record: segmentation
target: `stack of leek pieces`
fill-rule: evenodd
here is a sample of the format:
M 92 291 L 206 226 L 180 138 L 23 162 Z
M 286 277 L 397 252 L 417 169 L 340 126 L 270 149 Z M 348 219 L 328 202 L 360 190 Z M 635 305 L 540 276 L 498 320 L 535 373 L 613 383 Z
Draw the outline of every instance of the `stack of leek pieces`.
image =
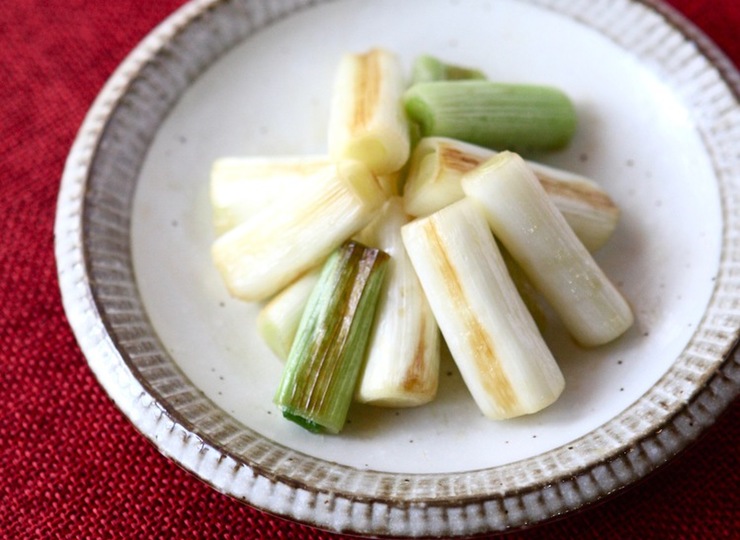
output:
M 441 352 L 444 341 L 478 407 L 487 418 L 504 419 L 537 412 L 553 403 L 564 389 L 564 377 L 538 329 L 539 298 L 546 300 L 577 343 L 590 347 L 610 342 L 626 331 L 634 319 L 628 304 L 590 255 L 612 235 L 620 210 L 593 180 L 522 159 L 521 152 L 564 149 L 576 129 L 576 112 L 567 96 L 555 88 L 490 82 L 477 70 L 456 66 L 425 55 L 416 61 L 409 85 L 396 55 L 377 48 L 363 54 L 345 54 L 338 67 L 331 101 L 327 155 L 223 158 L 212 164 L 211 197 L 217 237 L 212 248 L 213 259 L 233 297 L 263 304 L 257 321 L 259 333 L 277 356 L 287 361 L 274 398 L 285 417 L 310 430 L 337 434 L 343 427 L 352 401 L 391 407 L 419 406 L 435 398 Z

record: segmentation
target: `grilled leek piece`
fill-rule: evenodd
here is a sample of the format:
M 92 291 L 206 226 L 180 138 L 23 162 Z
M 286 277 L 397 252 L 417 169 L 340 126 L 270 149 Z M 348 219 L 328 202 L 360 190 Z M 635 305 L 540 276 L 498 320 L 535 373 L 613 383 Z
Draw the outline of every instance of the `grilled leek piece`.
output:
M 464 198 L 427 217 L 416 219 L 402 228 L 403 241 L 452 356 L 473 398 L 484 415 L 493 419 L 505 419 L 536 412 L 553 403 L 564 389 L 564 378 L 514 285 L 482 211 L 473 201 Z
M 310 296 L 275 395 L 275 402 L 281 409 L 285 417 L 312 431 L 339 432 L 344 426 L 361 366 L 389 256 L 380 250 L 351 241 L 340 246 L 327 260 L 322 269 L 319 279 Z
M 326 166 L 306 180 L 306 187 L 297 192 L 291 192 L 265 207 L 246 221 L 216 239 L 212 247 L 212 257 L 231 294 L 246 301 L 262 301 L 272 296 L 308 270 L 320 264 L 336 248 L 368 224 L 387 197 L 374 175 L 361 163 L 354 161 L 342 161 Z
M 334 159 L 353 159 L 363 161 L 374 174 L 383 175 L 398 171 L 406 163 L 410 150 L 409 126 L 403 108 L 402 96 L 406 86 L 402 68 L 396 55 L 377 47 L 363 54 L 345 54 L 341 59 L 335 78 L 329 116 L 328 139 L 329 154 Z
M 210 196 L 214 228 L 217 235 L 221 235 L 249 218 L 271 202 L 283 198 L 287 192 L 294 192 L 301 189 L 305 183 L 305 179 L 316 173 L 330 164 L 329 157 L 322 155 L 309 156 L 245 157 L 230 157 L 217 159 L 212 165 L 210 180 Z
M 361 242 L 380 249 L 390 255 L 387 272 L 380 298 L 362 372 L 355 394 L 355 399 L 360 402 L 381 406 L 400 407 L 418 406 L 430 401 L 435 397 L 438 384 L 441 337 L 434 317 L 403 245 L 400 228 L 409 221 L 399 197 L 389 199 L 374 221 L 357 237 Z
M 535 175 L 519 155 L 508 151 L 494 156 L 479 167 L 467 173 L 462 180 L 463 192 L 482 207 L 493 232 L 555 311 L 576 341 L 585 346 L 595 346 L 610 342 L 625 332 L 633 324 L 633 314 L 625 299 L 604 273 L 549 198 Z

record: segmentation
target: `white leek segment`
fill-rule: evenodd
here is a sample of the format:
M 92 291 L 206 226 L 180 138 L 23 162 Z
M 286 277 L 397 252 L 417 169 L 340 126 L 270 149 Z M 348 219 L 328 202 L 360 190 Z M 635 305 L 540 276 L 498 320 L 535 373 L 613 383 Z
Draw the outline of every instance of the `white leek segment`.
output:
M 513 283 L 483 213 L 473 201 L 464 198 L 427 217 L 413 221 L 402 228 L 403 241 L 452 356 L 473 398 L 484 415 L 493 419 L 505 419 L 536 412 L 553 403 L 564 389 L 564 378 Z
M 227 157 L 216 160 L 212 165 L 210 179 L 210 194 L 213 222 L 216 234 L 220 235 L 246 220 L 266 205 L 277 199 L 283 198 L 287 192 L 292 192 L 300 188 L 305 179 L 330 163 L 329 158 L 323 155 L 307 156 L 250 157 Z
M 358 239 L 364 244 L 381 249 L 390 256 L 360 379 L 355 394 L 355 399 L 360 402 L 381 406 L 400 407 L 418 406 L 433 400 L 437 392 L 440 352 L 440 333 L 423 291 L 403 245 L 400 228 L 409 221 L 399 197 L 393 197 L 385 205 L 370 225 L 359 234 Z
M 407 212 L 415 216 L 428 215 L 459 199 L 464 195 L 460 181 L 462 175 L 478 166 L 495 155 L 495 151 L 458 140 L 442 137 L 428 137 L 421 140 L 412 153 L 404 189 L 404 201 Z M 619 208 L 604 190 L 594 181 L 580 175 L 527 160 L 527 165 L 533 170 L 549 196 L 577 235 L 590 251 L 595 251 L 605 243 L 615 230 L 619 217 Z
M 364 54 L 346 54 L 341 58 L 335 78 L 329 116 L 328 139 L 329 155 L 335 159 L 355 159 L 363 162 L 376 174 L 387 174 L 399 170 L 407 161 L 410 150 L 409 126 L 403 109 L 402 96 L 406 86 L 401 65 L 395 55 L 382 49 L 373 49 Z
M 600 268 L 550 199 L 535 175 L 520 156 L 511 152 L 502 152 L 464 176 L 462 184 L 465 194 L 480 204 L 494 233 L 556 312 L 574 339 L 584 346 L 596 346 L 613 340 L 626 331 L 633 323 L 633 314 L 627 302 Z
M 279 359 L 286 360 L 298 329 L 301 318 L 312 291 L 318 281 L 320 273 L 320 267 L 301 276 L 269 300 L 267 304 L 262 307 L 257 318 L 257 330 L 263 340 Z
M 375 177 L 361 162 L 342 161 L 327 166 L 306 179 L 307 186 L 298 193 L 289 192 L 216 240 L 212 247 L 212 257 L 230 292 L 235 297 L 247 301 L 262 301 L 272 296 L 301 275 L 322 262 L 337 247 L 368 224 L 387 197 Z

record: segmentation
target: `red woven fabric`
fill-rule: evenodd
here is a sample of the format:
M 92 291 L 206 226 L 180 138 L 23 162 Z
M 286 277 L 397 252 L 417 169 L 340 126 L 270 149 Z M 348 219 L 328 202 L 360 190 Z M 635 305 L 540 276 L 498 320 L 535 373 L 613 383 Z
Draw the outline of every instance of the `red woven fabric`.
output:
M 59 296 L 53 252 L 52 228 L 59 181 L 65 158 L 83 116 L 103 83 L 131 48 L 157 23 L 184 1 L 5 0 L 0 7 L 0 74 L 0 126 L 3 148 L 0 182 L 0 367 L 0 538 L 219 538 L 271 538 L 318 539 L 340 537 L 271 517 L 219 494 L 159 454 L 120 414 L 94 379 L 66 323 Z M 554 523 L 512 535 L 524 539 L 565 538 L 738 538 L 739 404 L 735 402 L 702 439 L 646 481 L 615 498 Z M 693 20 L 740 65 L 740 4 L 734 0 L 672 0 L 672 4 Z

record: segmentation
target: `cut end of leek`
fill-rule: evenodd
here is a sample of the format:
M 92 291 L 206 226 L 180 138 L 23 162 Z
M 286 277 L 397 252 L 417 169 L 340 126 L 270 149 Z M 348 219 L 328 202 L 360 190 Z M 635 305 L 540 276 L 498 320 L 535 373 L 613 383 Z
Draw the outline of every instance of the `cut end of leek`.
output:
M 492 150 L 457 140 L 444 137 L 425 137 L 419 141 L 411 154 L 403 194 L 406 211 L 413 216 L 421 217 L 429 215 L 458 200 L 464 196 L 460 181 L 463 174 L 477 166 L 494 154 Z
M 306 418 L 300 414 L 293 412 L 285 408 L 281 411 L 284 418 L 313 433 L 322 433 L 326 427 L 316 422 Z

